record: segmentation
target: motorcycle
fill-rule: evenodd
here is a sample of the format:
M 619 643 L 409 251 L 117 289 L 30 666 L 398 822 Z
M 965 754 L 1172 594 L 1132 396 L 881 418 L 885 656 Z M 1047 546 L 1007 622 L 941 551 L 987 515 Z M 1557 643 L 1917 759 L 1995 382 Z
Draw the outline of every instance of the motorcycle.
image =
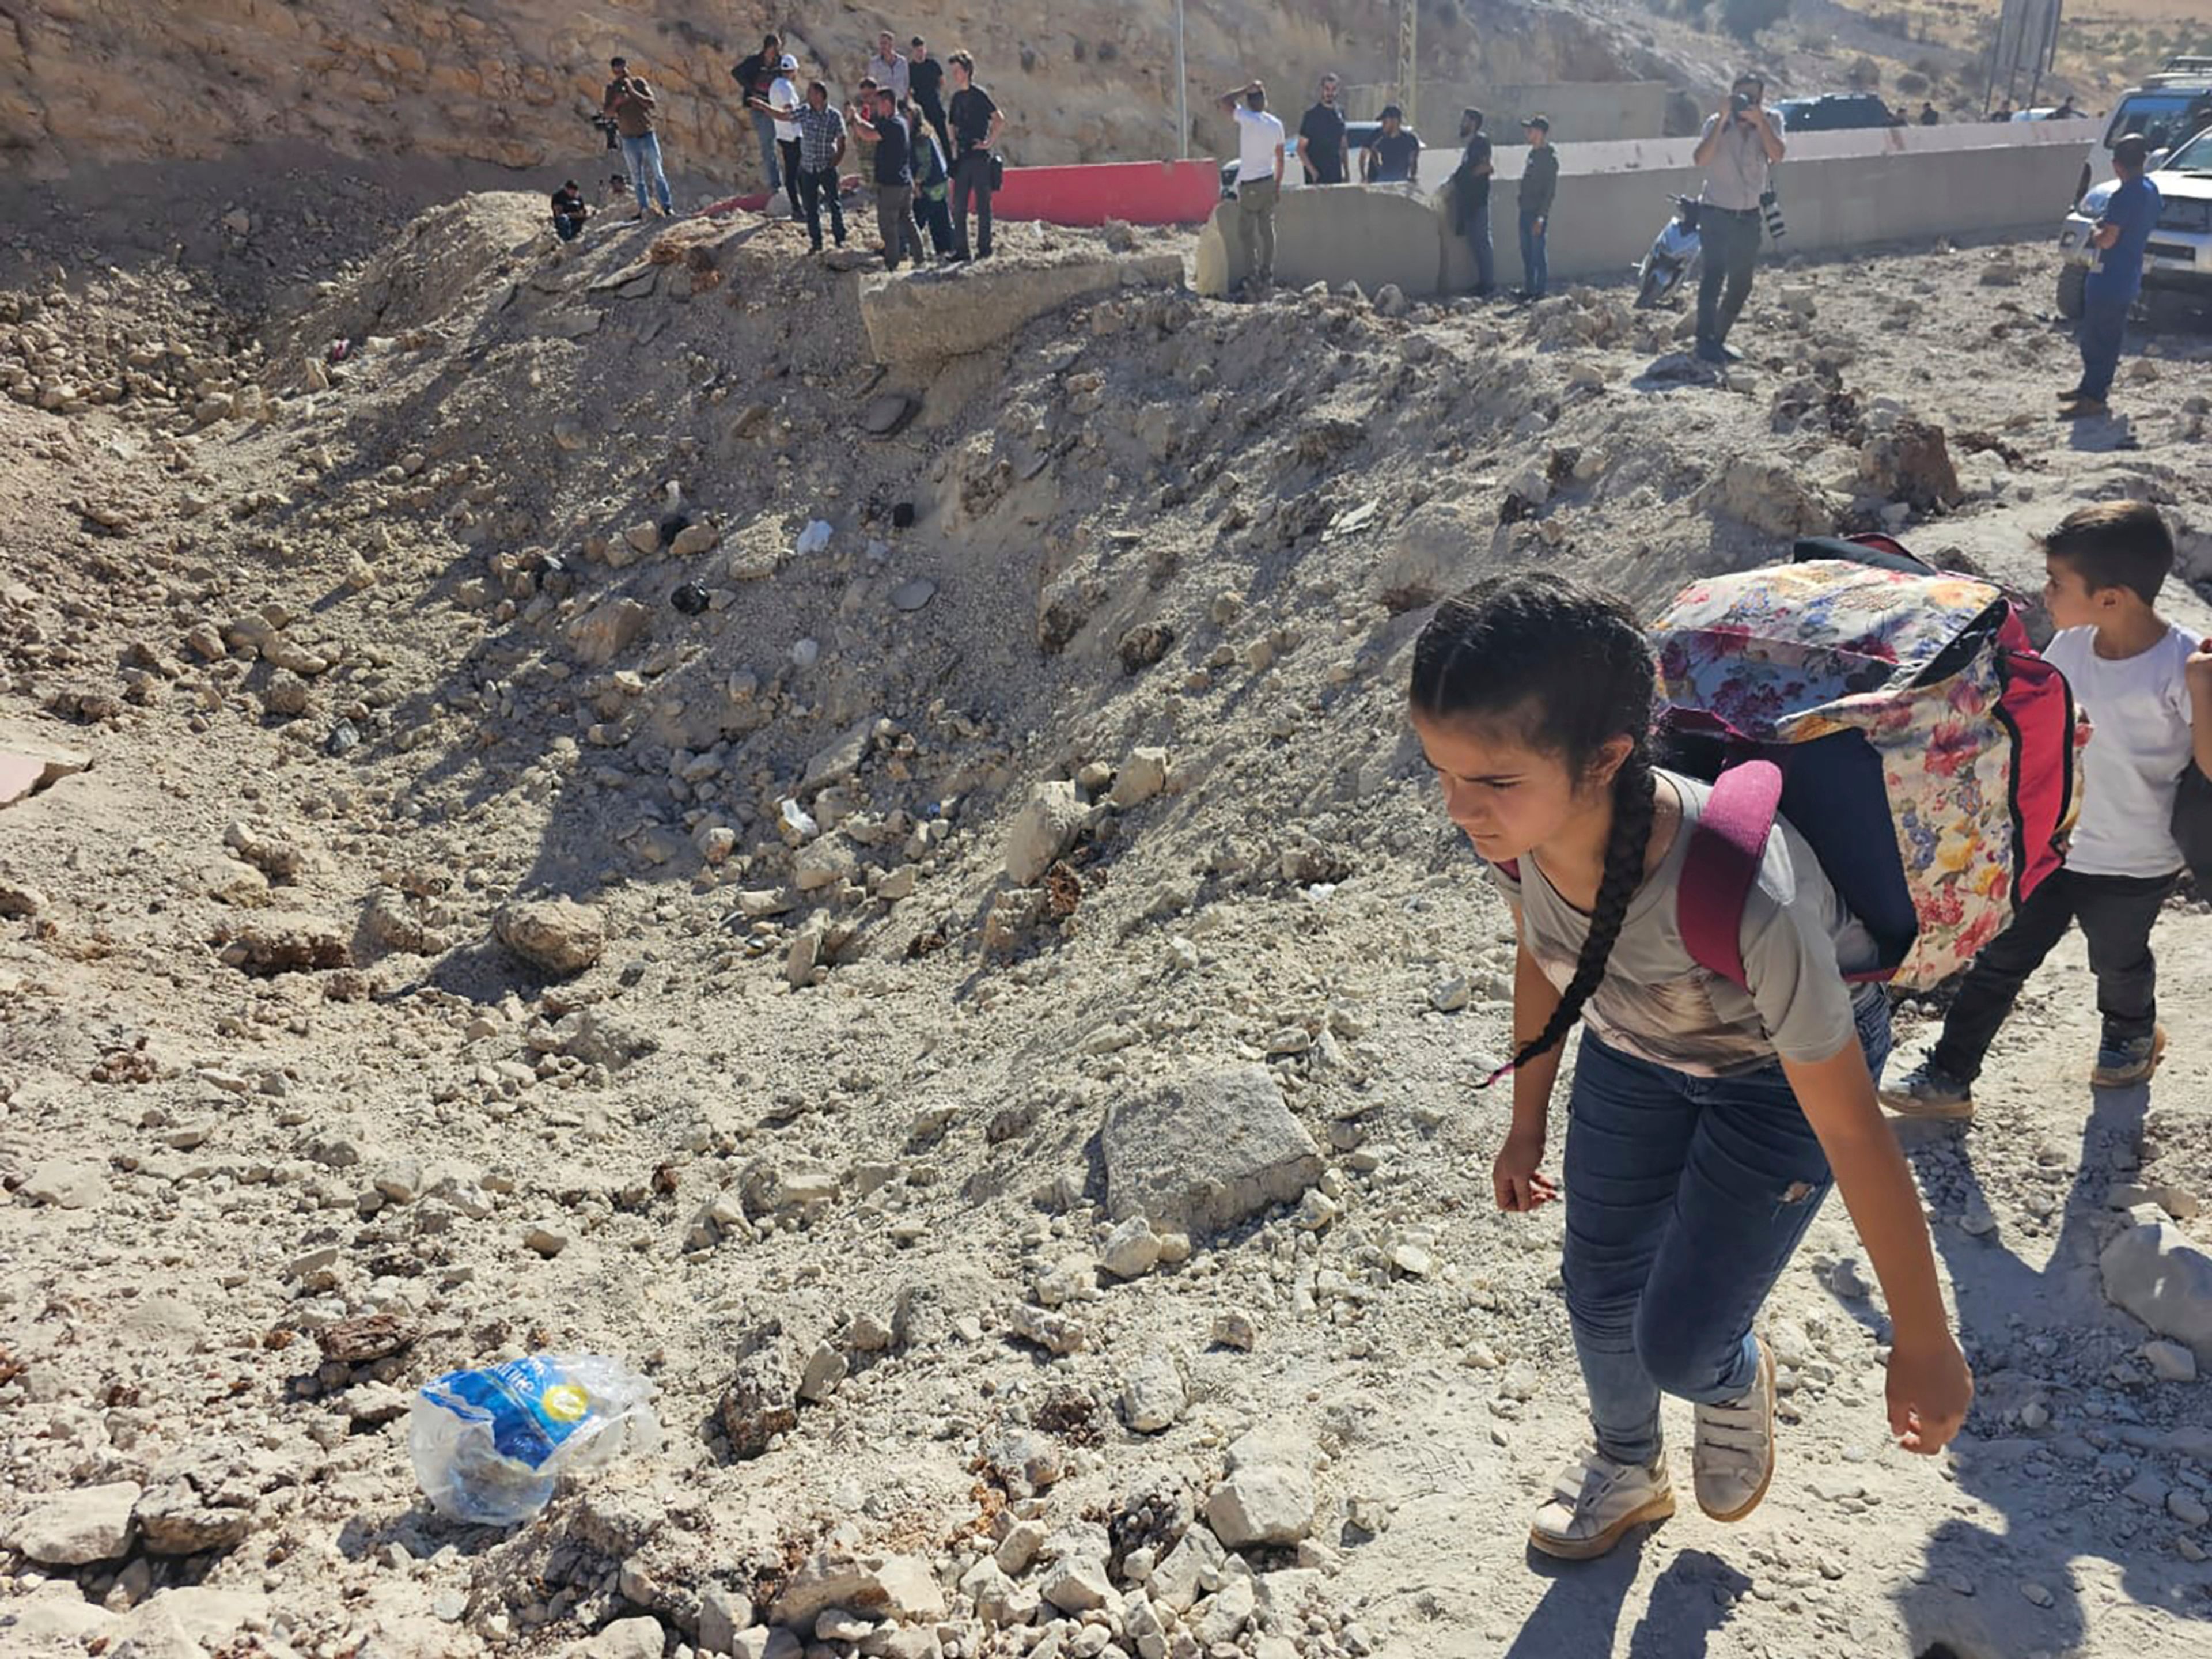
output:
M 1639 281 L 1635 306 L 1637 309 L 1648 309 L 1672 295 L 1697 267 L 1702 252 L 1698 226 L 1699 204 L 1693 197 L 1677 196 L 1674 215 L 1659 233 L 1638 269 Z

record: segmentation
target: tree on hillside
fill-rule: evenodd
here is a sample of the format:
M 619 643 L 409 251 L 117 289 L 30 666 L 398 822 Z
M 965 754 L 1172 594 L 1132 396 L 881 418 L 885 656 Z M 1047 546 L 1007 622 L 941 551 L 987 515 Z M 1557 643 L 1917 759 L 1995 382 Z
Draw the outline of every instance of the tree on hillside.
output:
M 1720 21 L 1724 29 L 1747 44 L 1753 42 L 1759 33 L 1785 18 L 1790 12 L 1790 0 L 1719 0 Z

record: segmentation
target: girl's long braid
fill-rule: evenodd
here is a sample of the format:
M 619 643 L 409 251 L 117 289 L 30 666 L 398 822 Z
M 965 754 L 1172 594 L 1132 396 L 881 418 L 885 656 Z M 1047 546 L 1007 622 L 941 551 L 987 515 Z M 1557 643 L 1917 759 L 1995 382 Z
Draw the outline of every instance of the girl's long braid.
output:
M 1641 883 L 1655 811 L 1656 778 L 1641 741 L 1614 776 L 1613 812 L 1603 871 L 1588 933 L 1574 974 L 1545 1028 L 1481 1085 L 1486 1089 L 1516 1069 L 1549 1053 L 1565 1039 L 1602 979 L 1632 898 Z

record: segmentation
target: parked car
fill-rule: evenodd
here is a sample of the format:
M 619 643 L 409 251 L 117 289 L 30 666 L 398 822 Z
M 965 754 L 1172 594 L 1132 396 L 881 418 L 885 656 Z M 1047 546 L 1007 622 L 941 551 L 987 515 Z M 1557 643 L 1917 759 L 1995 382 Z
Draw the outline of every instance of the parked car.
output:
M 2160 154 L 2183 142 L 2212 118 L 2212 56 L 2178 56 L 2168 58 L 2159 71 L 2122 94 L 2098 138 L 2091 143 L 2076 185 L 2077 202 L 2098 178 L 2110 176 L 2110 150 L 2118 138 L 2131 132 L 2141 133 L 2152 147 L 2154 168 L 2159 164 Z
M 2191 137 L 2148 174 L 2161 198 L 2161 213 L 2145 251 L 2144 287 L 2191 294 L 2200 301 L 2212 302 L 2212 128 Z M 2059 243 L 2063 260 L 2057 292 L 2057 309 L 2067 318 L 2078 318 L 2082 313 L 2084 285 L 2094 255 L 2087 238 L 2118 185 L 2108 181 L 2087 191 L 2063 223 Z
M 1890 127 L 1907 125 L 1905 117 L 1891 110 L 1879 95 L 1869 93 L 1850 93 L 1780 100 L 1771 106 L 1782 117 L 1786 134 Z
M 1361 153 L 1382 131 L 1379 120 L 1348 121 L 1347 136 L 1352 179 L 1358 180 Z M 1305 186 L 1306 181 L 1296 153 L 1297 134 L 1294 128 L 1287 131 L 1283 185 L 1285 190 Z M 1221 166 L 1221 197 L 1224 199 L 1235 197 L 1240 161 L 1233 158 Z M 1403 131 L 1413 133 L 1409 126 Z

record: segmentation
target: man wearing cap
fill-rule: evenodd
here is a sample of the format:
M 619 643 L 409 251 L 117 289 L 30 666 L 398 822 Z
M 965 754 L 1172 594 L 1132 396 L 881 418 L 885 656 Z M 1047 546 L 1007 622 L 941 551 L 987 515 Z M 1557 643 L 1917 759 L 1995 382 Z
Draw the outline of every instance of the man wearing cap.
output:
M 1495 293 L 1494 257 L 1490 218 L 1490 196 L 1494 165 L 1492 143 L 1482 131 L 1486 117 L 1481 110 L 1471 107 L 1463 110 L 1459 132 L 1464 146 L 1463 155 L 1449 182 L 1453 204 L 1462 234 L 1466 237 L 1476 269 L 1475 297 L 1486 299 Z
M 913 99 L 937 137 L 949 165 L 954 155 L 941 93 L 945 66 L 933 58 L 926 40 L 918 35 L 911 39 L 908 67 L 909 85 Z
M 766 99 L 781 70 L 782 47 L 780 36 L 772 33 L 764 35 L 761 50 L 743 59 L 731 70 L 752 119 L 760 149 L 767 192 L 771 198 L 782 187 L 774 118 L 757 101 Z
M 756 107 L 768 113 L 772 119 L 774 136 L 780 162 L 780 173 L 786 191 L 793 221 L 801 217 L 799 177 L 801 167 L 801 130 L 796 119 L 800 100 L 793 78 L 799 67 L 795 57 L 786 53 L 778 58 L 776 73 L 764 98 L 756 100 Z
M 2150 144 L 2143 135 L 2130 132 L 2113 144 L 2112 162 L 2118 183 L 2089 240 L 2095 258 L 2083 288 L 2083 310 L 2077 330 L 2083 370 L 2076 387 L 2060 394 L 2062 420 L 2098 417 L 2109 413 L 2106 398 L 2120 359 L 2126 318 L 2142 287 L 2146 245 L 2163 209 L 2160 192 L 2145 174 Z
M 893 90 L 896 103 L 903 106 L 910 94 L 910 66 L 908 59 L 898 52 L 892 31 L 884 28 L 878 36 L 875 54 L 868 61 L 866 72 L 880 88 L 888 87 Z
M 1247 289 L 1255 295 L 1272 285 L 1276 251 L 1275 219 L 1285 164 L 1285 131 L 1280 119 L 1267 111 L 1264 83 L 1255 79 L 1220 96 L 1217 103 L 1234 118 L 1239 135 L 1239 164 L 1235 222 L 1238 244 L 1247 271 Z
M 1531 302 L 1544 298 L 1549 283 L 1546 234 L 1556 193 L 1559 166 L 1557 154 L 1549 143 L 1550 122 L 1540 112 L 1524 118 L 1522 127 L 1529 149 L 1519 187 L 1517 219 L 1523 278 L 1520 298 Z
M 672 201 L 653 125 L 656 97 L 643 77 L 629 75 L 626 58 L 618 56 L 611 59 L 611 78 L 605 89 L 602 110 L 615 121 L 637 206 L 636 218 L 643 219 L 648 212 L 648 184 L 653 187 L 662 216 L 672 216 Z
M 1698 223 L 1705 259 L 1698 301 L 1696 356 L 1718 365 L 1733 360 L 1724 343 L 1751 290 L 1763 232 L 1761 200 L 1770 189 L 1771 167 L 1784 159 L 1785 151 L 1781 116 L 1763 107 L 1763 79 L 1748 72 L 1736 77 L 1728 103 L 1706 120 L 1692 160 L 1705 170 Z
M 1385 106 L 1381 112 L 1379 131 L 1363 152 L 1363 178 L 1369 184 L 1408 183 L 1415 178 L 1420 147 L 1417 137 L 1403 130 L 1402 110 L 1395 104 Z
M 1328 73 L 1319 81 L 1317 100 L 1302 117 L 1296 149 L 1307 182 L 1315 185 L 1336 185 L 1345 183 L 1349 175 L 1347 125 L 1337 101 L 1340 82 L 1335 73 Z

